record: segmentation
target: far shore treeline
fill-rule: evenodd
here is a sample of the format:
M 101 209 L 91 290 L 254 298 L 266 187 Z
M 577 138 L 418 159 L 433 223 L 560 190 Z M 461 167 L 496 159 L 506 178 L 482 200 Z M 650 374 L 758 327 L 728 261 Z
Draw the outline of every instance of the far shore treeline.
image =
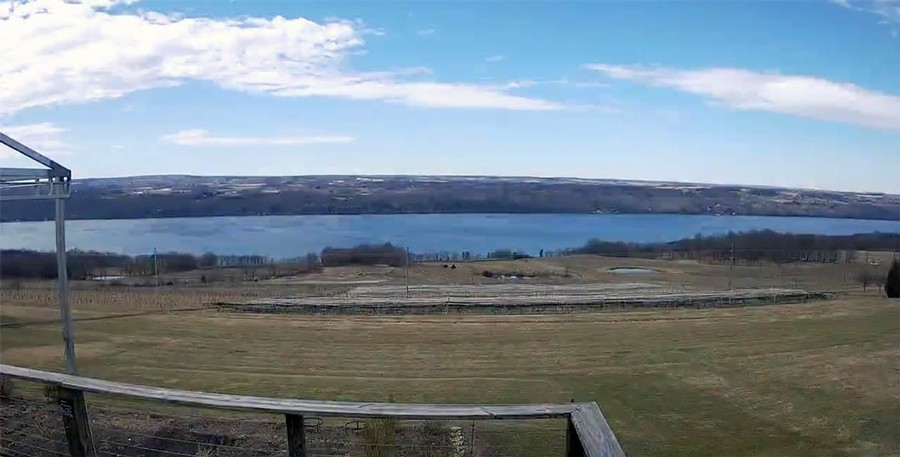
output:
M 87 220 L 230 216 L 405 214 L 673 214 L 820 217 L 897 221 L 900 214 L 900 196 L 894 194 L 845 192 L 748 186 L 558 178 L 467 176 L 328 176 L 230 177 L 169 175 L 73 180 L 71 197 L 65 205 L 68 220 Z M 0 203 L 0 221 L 42 221 L 53 215 L 52 201 L 7 201 Z
M 404 266 L 407 261 L 457 261 L 513 259 L 583 254 L 656 259 L 686 259 L 714 263 L 737 261 L 744 263 L 763 262 L 785 263 L 790 262 L 853 263 L 857 251 L 885 251 L 900 252 L 900 233 L 874 233 L 838 236 L 778 233 L 770 230 L 764 230 L 711 236 L 697 236 L 671 242 L 653 243 L 614 242 L 592 239 L 582 246 L 556 251 L 526 253 L 508 249 L 499 249 L 486 253 L 462 252 L 409 253 L 405 248 L 390 244 L 364 244 L 348 248 L 326 247 L 321 252 L 288 259 L 273 259 L 261 256 L 240 256 L 206 253 L 201 255 L 173 252 L 132 256 L 112 253 L 72 250 L 68 252 L 67 261 L 68 276 L 72 279 L 89 279 L 103 275 L 148 276 L 158 273 L 176 273 L 196 270 L 226 268 L 258 269 L 263 268 L 282 268 L 283 274 L 299 274 L 318 270 L 324 267 L 351 265 L 377 265 Z M 0 278 L 39 279 L 55 279 L 57 272 L 55 252 L 0 249 Z

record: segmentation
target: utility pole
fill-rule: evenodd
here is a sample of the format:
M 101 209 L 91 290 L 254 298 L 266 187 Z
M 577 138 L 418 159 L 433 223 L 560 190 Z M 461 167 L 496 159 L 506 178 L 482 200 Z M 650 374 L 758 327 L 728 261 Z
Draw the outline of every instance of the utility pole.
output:
M 732 289 L 732 283 L 733 271 L 735 263 L 735 252 L 734 243 L 733 240 L 731 244 L 730 255 L 730 265 L 729 270 L 728 285 L 729 289 Z
M 869 251 L 866 251 L 865 263 L 863 277 L 863 291 L 865 292 L 866 290 L 869 277 L 868 275 L 869 269 Z
M 157 288 L 158 288 L 160 284 L 159 279 L 158 258 L 157 249 L 158 248 L 154 247 L 153 254 L 153 261 L 155 280 L 155 284 Z
M 406 289 L 406 298 L 408 299 L 410 296 L 409 280 L 410 260 L 410 251 L 408 245 L 406 248 L 406 263 L 405 261 L 406 267 L 405 277 Z

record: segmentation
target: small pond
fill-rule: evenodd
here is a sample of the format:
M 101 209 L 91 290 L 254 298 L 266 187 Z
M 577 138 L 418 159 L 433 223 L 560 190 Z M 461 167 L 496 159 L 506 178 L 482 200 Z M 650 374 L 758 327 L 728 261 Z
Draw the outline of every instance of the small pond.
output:
M 658 273 L 658 271 L 653 269 L 636 267 L 617 267 L 615 268 L 610 268 L 609 272 L 613 274 L 651 274 Z

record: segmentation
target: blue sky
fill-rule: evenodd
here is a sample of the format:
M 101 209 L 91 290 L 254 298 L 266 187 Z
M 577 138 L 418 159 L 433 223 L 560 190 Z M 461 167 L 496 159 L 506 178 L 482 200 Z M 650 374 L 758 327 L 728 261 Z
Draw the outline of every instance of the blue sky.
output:
M 19 0 L 0 4 L 0 130 L 61 161 L 80 178 L 172 173 L 213 175 L 374 174 L 433 174 L 563 176 L 749 184 L 900 193 L 900 0 L 761 2 L 381 2 L 219 1 Z M 19 158 L 0 152 L 0 166 L 20 166 Z

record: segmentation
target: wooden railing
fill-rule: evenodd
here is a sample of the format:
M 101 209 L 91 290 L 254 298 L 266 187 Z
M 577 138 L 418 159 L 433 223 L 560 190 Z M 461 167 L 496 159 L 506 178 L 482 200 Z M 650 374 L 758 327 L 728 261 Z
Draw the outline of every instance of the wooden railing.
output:
M 289 457 L 307 457 L 304 417 L 337 417 L 363 419 L 389 418 L 415 420 L 512 420 L 562 418 L 567 419 L 566 452 L 567 457 L 624 457 L 625 455 L 596 403 L 505 405 L 456 405 L 315 401 L 208 393 L 151 387 L 107 381 L 0 364 L 0 376 L 55 386 L 71 457 L 92 457 L 96 455 L 84 393 L 105 394 L 172 404 L 260 413 L 271 413 L 284 415 L 286 425 Z

